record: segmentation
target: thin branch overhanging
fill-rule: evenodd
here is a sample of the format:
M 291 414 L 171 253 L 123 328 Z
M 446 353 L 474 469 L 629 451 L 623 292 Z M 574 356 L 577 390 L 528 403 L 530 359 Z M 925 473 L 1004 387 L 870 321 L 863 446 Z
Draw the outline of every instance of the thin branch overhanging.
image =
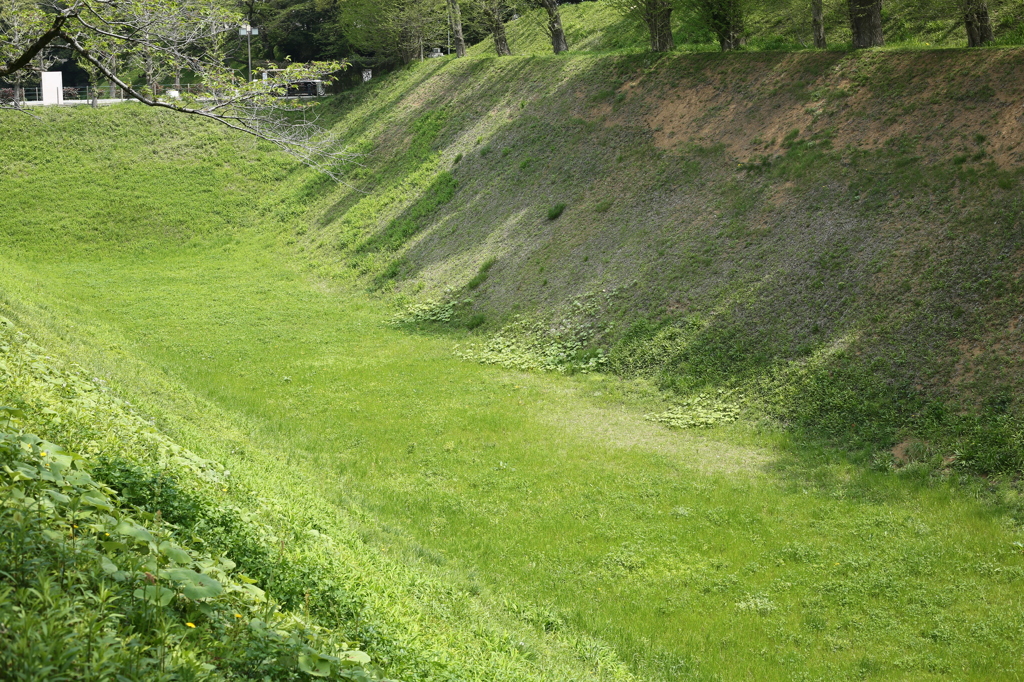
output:
M 59 40 L 130 97 L 146 105 L 210 119 L 275 145 L 301 162 L 338 180 L 341 166 L 357 157 L 353 153 L 336 149 L 336 141 L 318 123 L 317 117 L 307 118 L 309 105 L 283 99 L 290 81 L 321 77 L 325 71 L 332 72 L 346 65 L 338 62 L 305 66 L 295 65 L 267 79 L 243 84 L 231 70 L 221 65 L 218 48 L 219 35 L 232 25 L 218 8 L 186 2 L 170 13 L 164 3 L 151 0 L 128 5 L 110 0 L 80 0 L 69 7 L 60 8 L 50 28 L 31 43 L 22 54 L 2 67 L 1 76 L 23 69 L 40 50 Z M 200 97 L 184 95 L 177 101 L 162 100 L 146 88 L 134 87 L 116 74 L 108 62 L 113 55 L 143 54 L 178 69 L 187 69 L 203 76 L 205 93 Z M 97 11 L 111 8 L 112 15 Z M 18 108 L 9 105 L 0 108 Z
M 55 19 L 50 29 L 28 46 L 20 56 L 0 67 L 0 77 L 4 77 L 25 68 L 37 54 L 58 36 L 64 25 L 67 21 L 69 17 L 62 15 L 58 15 Z

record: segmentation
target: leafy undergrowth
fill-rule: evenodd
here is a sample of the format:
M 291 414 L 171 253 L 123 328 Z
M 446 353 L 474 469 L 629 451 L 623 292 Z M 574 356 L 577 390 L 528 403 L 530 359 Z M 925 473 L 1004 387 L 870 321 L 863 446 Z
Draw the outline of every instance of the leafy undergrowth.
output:
M 603 351 L 588 351 L 587 347 L 594 334 L 593 329 L 571 326 L 550 327 L 544 324 L 515 321 L 477 343 L 470 342 L 456 347 L 455 356 L 485 364 L 494 364 L 508 369 L 554 371 L 561 373 L 585 373 L 599 370 L 607 363 Z
M 451 322 L 455 314 L 457 302 L 453 301 L 445 301 L 427 300 L 409 305 L 392 318 L 392 324 L 397 325 L 413 324 L 427 322 L 439 322 L 444 323 Z
M 8 480 L 0 489 L 5 502 L 0 510 L 0 569 L 6 579 L 0 590 L 0 618 L 6 645 L 0 649 L 0 665 L 9 679 L 27 680 L 131 678 L 153 680 L 198 679 L 300 679 L 303 673 L 329 679 L 376 680 L 363 666 L 370 658 L 333 633 L 306 622 L 294 613 L 284 611 L 226 557 L 189 551 L 179 537 L 177 528 L 153 514 L 125 505 L 115 491 L 93 479 L 86 459 L 28 433 L 0 433 L 0 461 Z M 9 431 L 25 413 L 12 408 L 0 408 Z
M 233 509 L 223 509 L 196 491 L 231 485 L 230 472 L 179 447 L 125 415 L 119 415 L 122 427 L 144 443 L 145 454 L 133 450 L 140 442 L 122 442 L 110 432 L 102 442 L 88 441 L 85 453 L 65 449 L 18 427 L 39 421 L 67 429 L 102 400 L 98 386 L 77 375 L 58 372 L 39 351 L 12 333 L 10 322 L 0 319 L 0 380 L 5 386 L 4 399 L 12 399 L 12 388 L 25 381 L 48 384 L 70 398 L 67 409 L 0 407 L 0 468 L 5 472 L 0 487 L 0 613 L 4 642 L 0 650 L 0 667 L 6 679 L 43 680 L 145 679 L 149 680 L 302 679 L 307 676 L 368 682 L 380 678 L 365 666 L 371 659 L 337 631 L 318 626 L 316 619 L 287 608 L 257 585 L 224 551 L 248 544 L 259 549 L 271 529 Z M 227 525 L 235 526 L 231 539 L 209 533 Z M 131 490 L 132 503 L 108 484 Z M 156 449 L 158 460 L 147 458 Z
M 742 411 L 743 396 L 724 396 L 721 390 L 717 395 L 700 394 L 681 400 L 664 412 L 647 414 L 648 420 L 675 428 L 707 428 L 736 421 L 740 418 Z
M 593 341 L 603 330 L 594 322 L 600 311 L 619 291 L 613 290 L 575 298 L 569 305 L 573 318 L 544 322 L 518 318 L 504 324 L 498 331 L 455 345 L 455 355 L 463 359 L 523 371 L 552 371 L 564 374 L 588 373 L 606 369 L 608 359 L 602 349 L 593 347 Z M 448 296 L 440 300 L 433 299 L 405 304 L 390 322 L 395 326 L 416 329 L 425 327 L 443 329 L 445 325 L 461 321 L 471 331 L 486 324 L 483 314 L 467 315 L 466 311 L 473 299 L 455 299 L 449 291 Z M 470 281 L 470 289 L 485 281 L 494 263 L 492 259 L 485 262 L 476 277 Z M 589 318 L 587 322 L 576 322 L 581 317 Z

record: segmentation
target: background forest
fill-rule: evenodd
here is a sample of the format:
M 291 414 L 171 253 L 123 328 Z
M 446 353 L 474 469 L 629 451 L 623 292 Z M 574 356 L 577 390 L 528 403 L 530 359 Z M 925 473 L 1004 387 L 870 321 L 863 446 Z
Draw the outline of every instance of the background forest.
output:
M 617 33 L 630 36 L 616 47 L 643 49 L 648 37 L 655 52 L 682 46 L 691 48 L 752 49 L 850 48 L 889 44 L 929 46 L 955 46 L 988 44 L 1018 44 L 1023 38 L 1020 21 L 1024 3 L 1014 0 L 815 0 L 609 0 L 604 3 L 621 15 Z M 500 54 L 506 43 L 504 24 L 521 19 L 545 24 L 550 33 L 587 31 L 587 26 L 562 25 L 559 6 L 578 4 L 536 0 L 403 0 L 381 4 L 370 0 L 249 0 L 243 8 L 253 24 L 267 27 L 260 39 L 261 55 L 275 59 L 345 58 L 354 54 L 367 63 L 391 65 L 422 57 L 436 46 L 445 53 L 457 51 L 459 31 L 470 46 L 491 37 Z M 637 27 L 658 33 L 660 21 L 670 21 L 672 37 L 637 36 Z M 572 41 L 552 39 L 554 52 L 573 48 Z M 515 54 L 517 45 L 507 46 Z
M 696 0 L 610 0 L 559 3 L 554 0 L 394 0 L 384 3 L 367 0 L 250 0 L 227 3 L 232 11 L 241 12 L 258 31 L 249 45 L 244 37 L 228 40 L 228 55 L 238 69 L 244 70 L 250 46 L 256 64 L 346 59 L 356 67 L 376 69 L 376 74 L 439 53 L 464 55 L 468 46 L 480 45 L 478 52 L 504 55 L 538 53 L 538 44 L 510 41 L 505 28 L 518 21 L 536 25 L 533 30 L 519 30 L 519 34 L 543 33 L 544 51 L 669 51 L 845 49 L 868 47 L 925 48 L 1023 44 L 1024 40 L 1024 3 L 1020 0 Z M 89 85 L 90 73 L 57 48 L 38 63 L 41 68 L 65 71 L 65 85 Z M 181 82 L 182 73 L 146 73 L 140 68 L 139 81 Z M 358 81 L 361 71 L 357 68 L 344 73 L 342 83 Z M 580 4 L 590 5 L 586 12 L 576 10 Z

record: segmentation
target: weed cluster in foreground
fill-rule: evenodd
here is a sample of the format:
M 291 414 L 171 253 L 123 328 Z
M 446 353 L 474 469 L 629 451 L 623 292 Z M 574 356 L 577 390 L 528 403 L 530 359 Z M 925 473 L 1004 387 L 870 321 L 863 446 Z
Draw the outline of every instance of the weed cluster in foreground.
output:
M 721 390 L 716 395 L 701 393 L 678 401 L 665 412 L 648 414 L 646 418 L 651 421 L 675 428 L 707 428 L 733 422 L 740 418 L 744 400 L 743 396 L 725 396 Z
M 5 643 L 0 649 L 0 669 L 7 680 L 87 680 L 121 678 L 154 680 L 274 679 L 301 679 L 303 673 L 330 679 L 361 681 L 379 679 L 363 667 L 371 659 L 348 642 L 290 612 L 284 611 L 227 557 L 190 550 L 179 530 L 156 514 L 125 505 L 116 491 L 93 479 L 87 459 L 28 433 L 12 430 L 24 412 L 6 406 L 0 412 L 6 428 L 0 434 L 0 463 L 9 481 L 1 485 L 0 528 L 0 615 Z
M 380 678 L 369 669 L 369 657 L 343 636 L 284 606 L 242 571 L 260 570 L 249 551 L 244 570 L 224 552 L 225 547 L 257 546 L 261 529 L 253 518 L 230 538 L 217 537 L 216 529 L 231 521 L 233 511 L 221 509 L 181 487 L 181 468 L 199 471 L 208 486 L 230 486 L 229 472 L 169 443 L 176 470 L 154 473 L 129 460 L 115 447 L 88 455 L 67 450 L 20 428 L 39 417 L 61 423 L 60 413 L 46 407 L 41 414 L 32 414 L 33 407 L 0 406 L 0 467 L 6 474 L 0 489 L 0 621 L 3 625 L 4 646 L 0 647 L 0 670 L 4 679 L 41 680 L 145 679 L 149 680 L 300 679 L 305 675 L 362 682 Z M 24 381 L 10 370 L 30 364 L 40 380 L 78 387 L 77 408 L 86 408 L 97 401 L 99 389 L 78 377 L 56 373 L 46 360 L 13 336 L 9 322 L 0 318 L 0 378 L 10 387 Z M 130 492 L 131 502 L 108 483 Z

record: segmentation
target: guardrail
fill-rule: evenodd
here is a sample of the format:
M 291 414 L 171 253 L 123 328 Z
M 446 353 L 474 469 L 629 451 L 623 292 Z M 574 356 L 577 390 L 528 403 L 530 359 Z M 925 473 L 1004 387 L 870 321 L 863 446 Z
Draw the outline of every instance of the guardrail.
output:
M 68 86 L 63 88 L 63 105 L 90 104 L 94 99 L 99 102 L 109 103 L 129 100 L 122 88 L 112 85 L 99 86 Z M 42 89 L 38 86 L 16 86 L 9 84 L 0 83 L 0 106 L 16 104 L 38 105 L 42 104 Z M 315 81 L 308 82 L 302 81 L 289 86 L 283 98 L 294 99 L 314 98 L 325 95 L 322 85 Z M 201 96 L 205 94 L 202 86 L 198 84 L 157 84 L 155 88 L 157 96 L 165 95 L 169 92 L 187 93 Z
M 62 89 L 64 104 L 88 104 L 94 99 L 102 101 L 123 101 L 128 99 L 123 89 L 114 85 L 102 85 L 98 86 L 67 86 Z M 38 86 L 16 86 L 12 84 L 0 83 L 0 105 L 22 103 L 28 104 L 41 103 L 42 99 L 42 89 Z M 163 95 L 170 91 L 176 91 L 180 93 L 202 94 L 202 86 L 191 84 L 157 84 L 155 88 L 157 96 Z
M 64 103 L 89 103 L 93 98 L 105 100 L 124 100 L 125 96 L 121 88 L 104 86 L 69 86 L 62 89 Z M 38 103 L 42 102 L 42 89 L 37 86 L 24 86 L 18 87 L 0 84 L 0 104 L 26 103 L 27 104 Z

